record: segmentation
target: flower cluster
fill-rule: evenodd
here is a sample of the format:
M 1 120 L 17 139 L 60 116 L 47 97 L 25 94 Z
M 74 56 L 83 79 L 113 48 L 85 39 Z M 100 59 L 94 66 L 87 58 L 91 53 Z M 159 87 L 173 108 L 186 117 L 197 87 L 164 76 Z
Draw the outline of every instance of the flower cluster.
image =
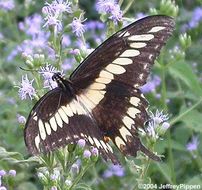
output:
M 196 28 L 202 20 L 202 7 L 196 7 L 193 12 L 192 15 L 192 17 L 188 24 L 188 28 Z
M 188 143 L 187 143 L 186 147 L 189 152 L 191 152 L 196 151 L 199 145 L 199 140 L 197 136 L 193 136 L 190 142 Z
M 17 117 L 18 123 L 23 124 L 25 124 L 26 120 L 27 119 L 23 116 L 19 114 L 17 114 Z
M 15 4 L 13 0 L 0 0 L 0 10 L 7 11 L 13 10 L 15 8 Z
M 151 140 L 155 142 L 159 137 L 160 136 L 162 136 L 170 126 L 170 125 L 167 121 L 169 118 L 167 114 L 165 116 L 162 111 L 158 111 L 158 109 L 154 115 L 151 111 L 150 119 L 148 123 L 148 128 L 147 126 L 146 130 L 148 134 L 151 138 Z
M 141 87 L 141 89 L 142 93 L 146 94 L 152 92 L 154 92 L 156 88 L 160 85 L 161 81 L 161 78 L 158 76 L 156 75 L 152 77 L 146 84 Z
M 72 188 L 72 185 L 76 183 L 73 183 L 79 179 L 85 173 L 87 168 L 96 162 L 98 157 L 98 149 L 93 147 L 89 150 L 86 146 L 86 142 L 84 139 L 80 139 L 77 143 L 77 145 L 69 144 L 66 148 L 60 149 L 54 153 L 52 154 L 56 154 L 55 158 L 57 162 L 57 166 L 50 170 L 50 169 L 46 167 L 42 167 L 38 169 L 38 177 L 43 185 L 49 188 L 50 189 L 57 189 L 62 186 L 66 189 L 70 187 Z M 43 157 L 43 162 L 46 162 L 44 158 Z M 65 164 L 66 168 L 63 168 Z M 73 156 L 68 156 L 70 154 Z
M 39 53 L 43 52 L 45 53 L 46 51 L 49 55 L 53 53 L 54 55 L 54 52 L 51 52 L 51 51 L 47 44 L 47 41 L 50 35 L 49 33 L 42 30 L 43 19 L 42 19 L 41 15 L 37 14 L 33 14 L 32 16 L 28 17 L 27 16 L 23 22 L 19 22 L 18 26 L 20 30 L 24 32 L 26 35 L 30 37 L 31 38 L 22 41 L 18 46 L 14 48 L 8 56 L 7 59 L 7 61 L 12 61 L 14 57 L 21 53 L 28 55 L 32 55 L 37 52 Z
M 74 18 L 71 24 L 70 25 L 72 28 L 73 34 L 74 32 L 77 37 L 83 36 L 82 35 L 85 31 L 85 25 L 81 23 L 85 21 L 86 20 L 82 20 L 82 16 L 81 16 L 78 18 L 74 17 Z
M 92 158 L 95 157 L 96 159 L 99 154 L 99 152 L 97 148 L 95 147 L 91 147 L 91 149 L 90 150 L 86 149 L 83 151 L 83 158 L 88 160 L 89 159 L 92 157 Z M 78 144 L 78 146 L 82 149 L 84 149 L 86 144 L 86 141 L 84 139 L 80 139 L 77 144 Z
M 42 67 L 40 67 L 39 74 L 41 74 L 44 80 L 44 88 L 47 88 L 52 89 L 57 87 L 57 82 L 52 80 L 52 78 L 53 74 L 58 72 L 62 74 L 63 72 L 58 70 L 54 67 L 52 65 L 46 64 L 46 66 Z
M 72 11 L 70 5 L 72 4 L 67 1 L 60 0 L 56 0 L 51 3 L 46 3 L 44 7 L 43 6 L 42 11 L 45 16 L 46 24 L 45 22 L 44 27 L 54 27 L 56 31 L 61 31 L 62 29 L 62 14 L 66 12 L 67 13 L 71 13 Z
M 20 97 L 22 100 L 27 99 L 28 96 L 31 100 L 32 99 L 34 98 L 32 97 L 36 95 L 36 92 L 33 86 L 32 87 L 34 79 L 30 81 L 31 80 L 29 80 L 27 75 L 23 76 L 22 75 L 22 79 L 21 86 L 18 86 L 19 90 L 18 92 Z
M 119 5 L 116 0 L 98 0 L 96 4 L 96 7 L 99 13 L 105 14 L 109 14 L 110 16 L 109 18 L 113 20 L 116 24 L 117 22 L 122 20 L 123 14 L 121 10 Z
M 110 164 L 108 167 L 107 171 L 106 169 L 103 175 L 104 178 L 109 178 L 113 176 L 122 177 L 125 175 L 125 170 L 122 166 L 118 165 L 116 165 Z
M 11 171 L 10 169 L 7 173 L 5 170 L 0 170 L 0 190 L 7 190 L 7 188 L 3 185 L 4 183 L 3 184 L 4 180 L 3 181 L 4 178 L 15 177 L 16 175 L 16 170 L 11 169 Z M 5 178 L 5 184 L 7 180 Z

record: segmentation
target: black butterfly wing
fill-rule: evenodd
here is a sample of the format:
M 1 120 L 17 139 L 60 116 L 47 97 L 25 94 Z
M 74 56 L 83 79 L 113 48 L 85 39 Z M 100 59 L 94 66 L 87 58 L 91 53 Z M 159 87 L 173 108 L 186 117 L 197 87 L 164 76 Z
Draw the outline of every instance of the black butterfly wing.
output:
M 115 34 L 98 47 L 95 51 L 90 54 L 72 74 L 70 78 L 73 83 L 78 89 L 78 93 L 81 100 L 93 115 L 96 120 L 101 131 L 104 132 L 105 136 L 111 139 L 120 150 L 120 151 L 126 155 L 136 155 L 137 150 L 140 150 L 154 160 L 159 160 L 159 158 L 142 145 L 138 136 L 138 129 L 144 129 L 144 124 L 148 119 L 148 115 L 146 111 L 147 107 L 147 103 L 140 91 L 139 87 L 146 83 L 147 78 L 155 59 L 168 38 L 171 35 L 174 28 L 174 23 L 173 19 L 167 16 L 151 16 L 140 20 L 128 26 Z
M 112 149 L 109 144 L 104 142 L 104 138 L 101 132 L 91 115 L 82 104 L 79 103 L 76 99 L 72 97 L 66 92 L 60 88 L 55 88 L 43 96 L 34 107 L 31 112 L 28 118 L 25 129 L 24 136 L 26 145 L 28 149 L 31 154 L 37 154 L 41 152 L 49 152 L 55 149 L 68 144 L 72 143 L 76 144 L 79 139 L 85 139 L 88 145 L 91 145 L 97 147 L 99 151 L 106 160 L 109 159 L 114 163 L 118 163 L 118 162 L 112 152 Z
M 137 151 L 141 151 L 154 160 L 160 161 L 159 157 L 147 149 L 141 142 L 138 136 L 138 131 L 141 132 L 139 129 L 144 130 L 144 125 L 146 121 L 148 121 L 149 117 L 146 110 L 148 103 L 142 95 L 139 89 L 134 88 L 118 82 L 113 80 L 106 88 L 106 92 L 104 97 L 99 103 L 92 111 L 93 114 L 97 121 L 98 125 L 102 131 L 104 131 L 105 136 L 112 140 L 118 149 L 125 155 L 135 156 L 137 155 Z
M 137 87 L 141 86 L 145 83 L 149 73 L 150 69 L 154 62 L 162 47 L 165 43 L 169 36 L 171 35 L 174 28 L 174 22 L 172 18 L 167 16 L 161 16 L 150 16 L 139 20 L 135 22 L 124 28 L 112 36 L 103 43 L 90 54 L 70 76 L 70 80 L 77 86 L 81 89 L 86 89 L 90 85 L 97 80 L 103 80 L 103 78 L 111 80 L 116 80 L 132 86 Z

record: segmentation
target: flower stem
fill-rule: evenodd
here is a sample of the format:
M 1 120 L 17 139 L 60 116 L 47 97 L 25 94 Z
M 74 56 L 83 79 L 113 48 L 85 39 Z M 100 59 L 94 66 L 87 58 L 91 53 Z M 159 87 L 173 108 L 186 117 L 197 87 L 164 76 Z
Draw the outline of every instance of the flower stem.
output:
M 126 7 L 123 11 L 123 15 L 125 15 L 135 1 L 136 0 L 133 0 L 129 1 L 129 2 Z
M 198 100 L 195 104 L 185 111 L 170 121 L 170 125 L 174 125 L 175 123 L 179 121 L 186 115 L 191 111 L 196 108 L 196 107 L 202 103 L 202 97 L 200 100 L 199 98 L 199 102 Z
M 90 164 L 88 165 L 81 171 L 72 184 L 69 189 L 70 190 L 72 190 L 75 185 L 78 184 L 78 183 L 86 172 L 92 165 L 93 167 L 93 164 Z
M 171 171 L 172 181 L 175 185 L 176 181 L 176 178 L 174 166 L 173 156 L 172 149 L 171 137 L 170 130 L 169 130 L 167 134 L 169 135 L 167 135 L 168 143 L 168 150 L 169 166 L 171 167 L 169 167 Z M 167 90 L 166 92 L 166 66 L 162 64 L 161 66 L 162 70 L 161 77 L 162 75 L 162 88 L 161 93 L 162 99 L 163 109 L 165 110 L 169 109 L 167 108 L 166 99 L 167 95 L 166 94 Z

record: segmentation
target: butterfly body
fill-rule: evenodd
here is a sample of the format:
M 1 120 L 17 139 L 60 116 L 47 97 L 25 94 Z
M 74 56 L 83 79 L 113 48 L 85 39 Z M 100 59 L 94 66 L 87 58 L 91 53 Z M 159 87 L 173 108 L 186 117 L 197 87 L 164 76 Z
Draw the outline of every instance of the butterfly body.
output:
M 59 86 L 50 91 L 41 98 L 34 107 L 28 118 L 25 129 L 25 142 L 30 153 L 35 154 L 42 152 L 48 152 L 70 143 L 76 143 L 80 139 L 85 139 L 88 145 L 96 146 L 105 160 L 109 159 L 114 163 L 119 163 L 109 142 L 112 141 L 115 145 L 125 156 L 129 155 L 136 156 L 138 150 L 155 160 L 160 160 L 159 157 L 150 151 L 142 144 L 138 134 L 139 129 L 144 130 L 144 124 L 148 121 L 149 117 L 147 111 L 148 103 L 140 91 L 140 87 L 145 84 L 152 65 L 160 50 L 174 29 L 174 22 L 172 18 L 165 16 L 150 16 L 135 22 L 113 35 L 88 56 L 73 72 L 68 79 L 63 78 L 59 73 L 54 73 L 53 78 Z

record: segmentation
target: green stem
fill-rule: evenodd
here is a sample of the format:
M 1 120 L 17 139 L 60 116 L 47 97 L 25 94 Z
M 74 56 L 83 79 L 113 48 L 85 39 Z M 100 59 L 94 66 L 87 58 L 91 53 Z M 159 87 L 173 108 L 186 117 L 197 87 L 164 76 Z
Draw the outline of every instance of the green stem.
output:
M 202 172 L 202 161 L 200 153 L 199 154 L 198 149 L 196 153 L 196 157 L 195 161 L 198 167 L 200 172 Z
M 168 152 L 169 162 L 171 173 L 172 183 L 175 184 L 176 184 L 176 178 L 174 166 L 174 162 L 173 158 L 172 147 L 171 137 L 170 130 L 167 132 L 168 140 Z
M 149 158 L 148 158 L 146 162 L 146 166 L 145 166 L 143 171 L 141 175 L 141 179 L 144 179 L 146 175 L 150 165 L 151 161 Z
M 72 190 L 74 186 L 78 183 L 86 172 L 93 164 L 90 164 L 86 166 L 83 170 L 84 171 L 81 171 L 72 184 L 69 189 L 70 190 Z
M 172 149 L 171 137 L 170 130 L 169 130 L 167 134 L 168 140 L 168 150 L 169 164 L 171 172 L 172 180 L 175 185 L 176 182 L 176 176 L 175 174 L 174 163 Z M 162 65 L 162 74 L 161 72 L 162 80 L 162 86 L 161 95 L 163 107 L 163 110 L 167 110 L 166 97 L 167 97 L 166 92 L 167 92 L 166 89 L 166 68 L 162 63 L 161 67 Z
M 158 169 L 164 177 L 169 184 L 174 185 L 172 182 L 171 178 L 169 176 L 162 168 L 161 166 L 160 168 L 160 163 L 156 163 L 156 165 L 158 168 Z
M 119 6 L 121 7 L 122 4 L 124 0 L 119 0 Z
M 175 123 L 179 121 L 191 111 L 196 108 L 196 107 L 202 103 L 202 98 L 200 99 L 199 100 L 199 101 L 195 103 L 195 104 L 185 111 L 170 121 L 170 125 L 174 125 Z
M 129 1 L 129 2 L 126 7 L 123 11 L 123 15 L 125 15 L 135 1 L 136 0 L 133 0 Z
M 162 81 L 161 96 L 161 98 L 163 106 L 163 110 L 166 111 L 167 110 L 166 97 L 167 97 L 166 92 L 166 83 L 165 78 L 166 80 L 165 72 L 165 68 L 166 67 L 162 66 L 162 71 L 161 75 Z

